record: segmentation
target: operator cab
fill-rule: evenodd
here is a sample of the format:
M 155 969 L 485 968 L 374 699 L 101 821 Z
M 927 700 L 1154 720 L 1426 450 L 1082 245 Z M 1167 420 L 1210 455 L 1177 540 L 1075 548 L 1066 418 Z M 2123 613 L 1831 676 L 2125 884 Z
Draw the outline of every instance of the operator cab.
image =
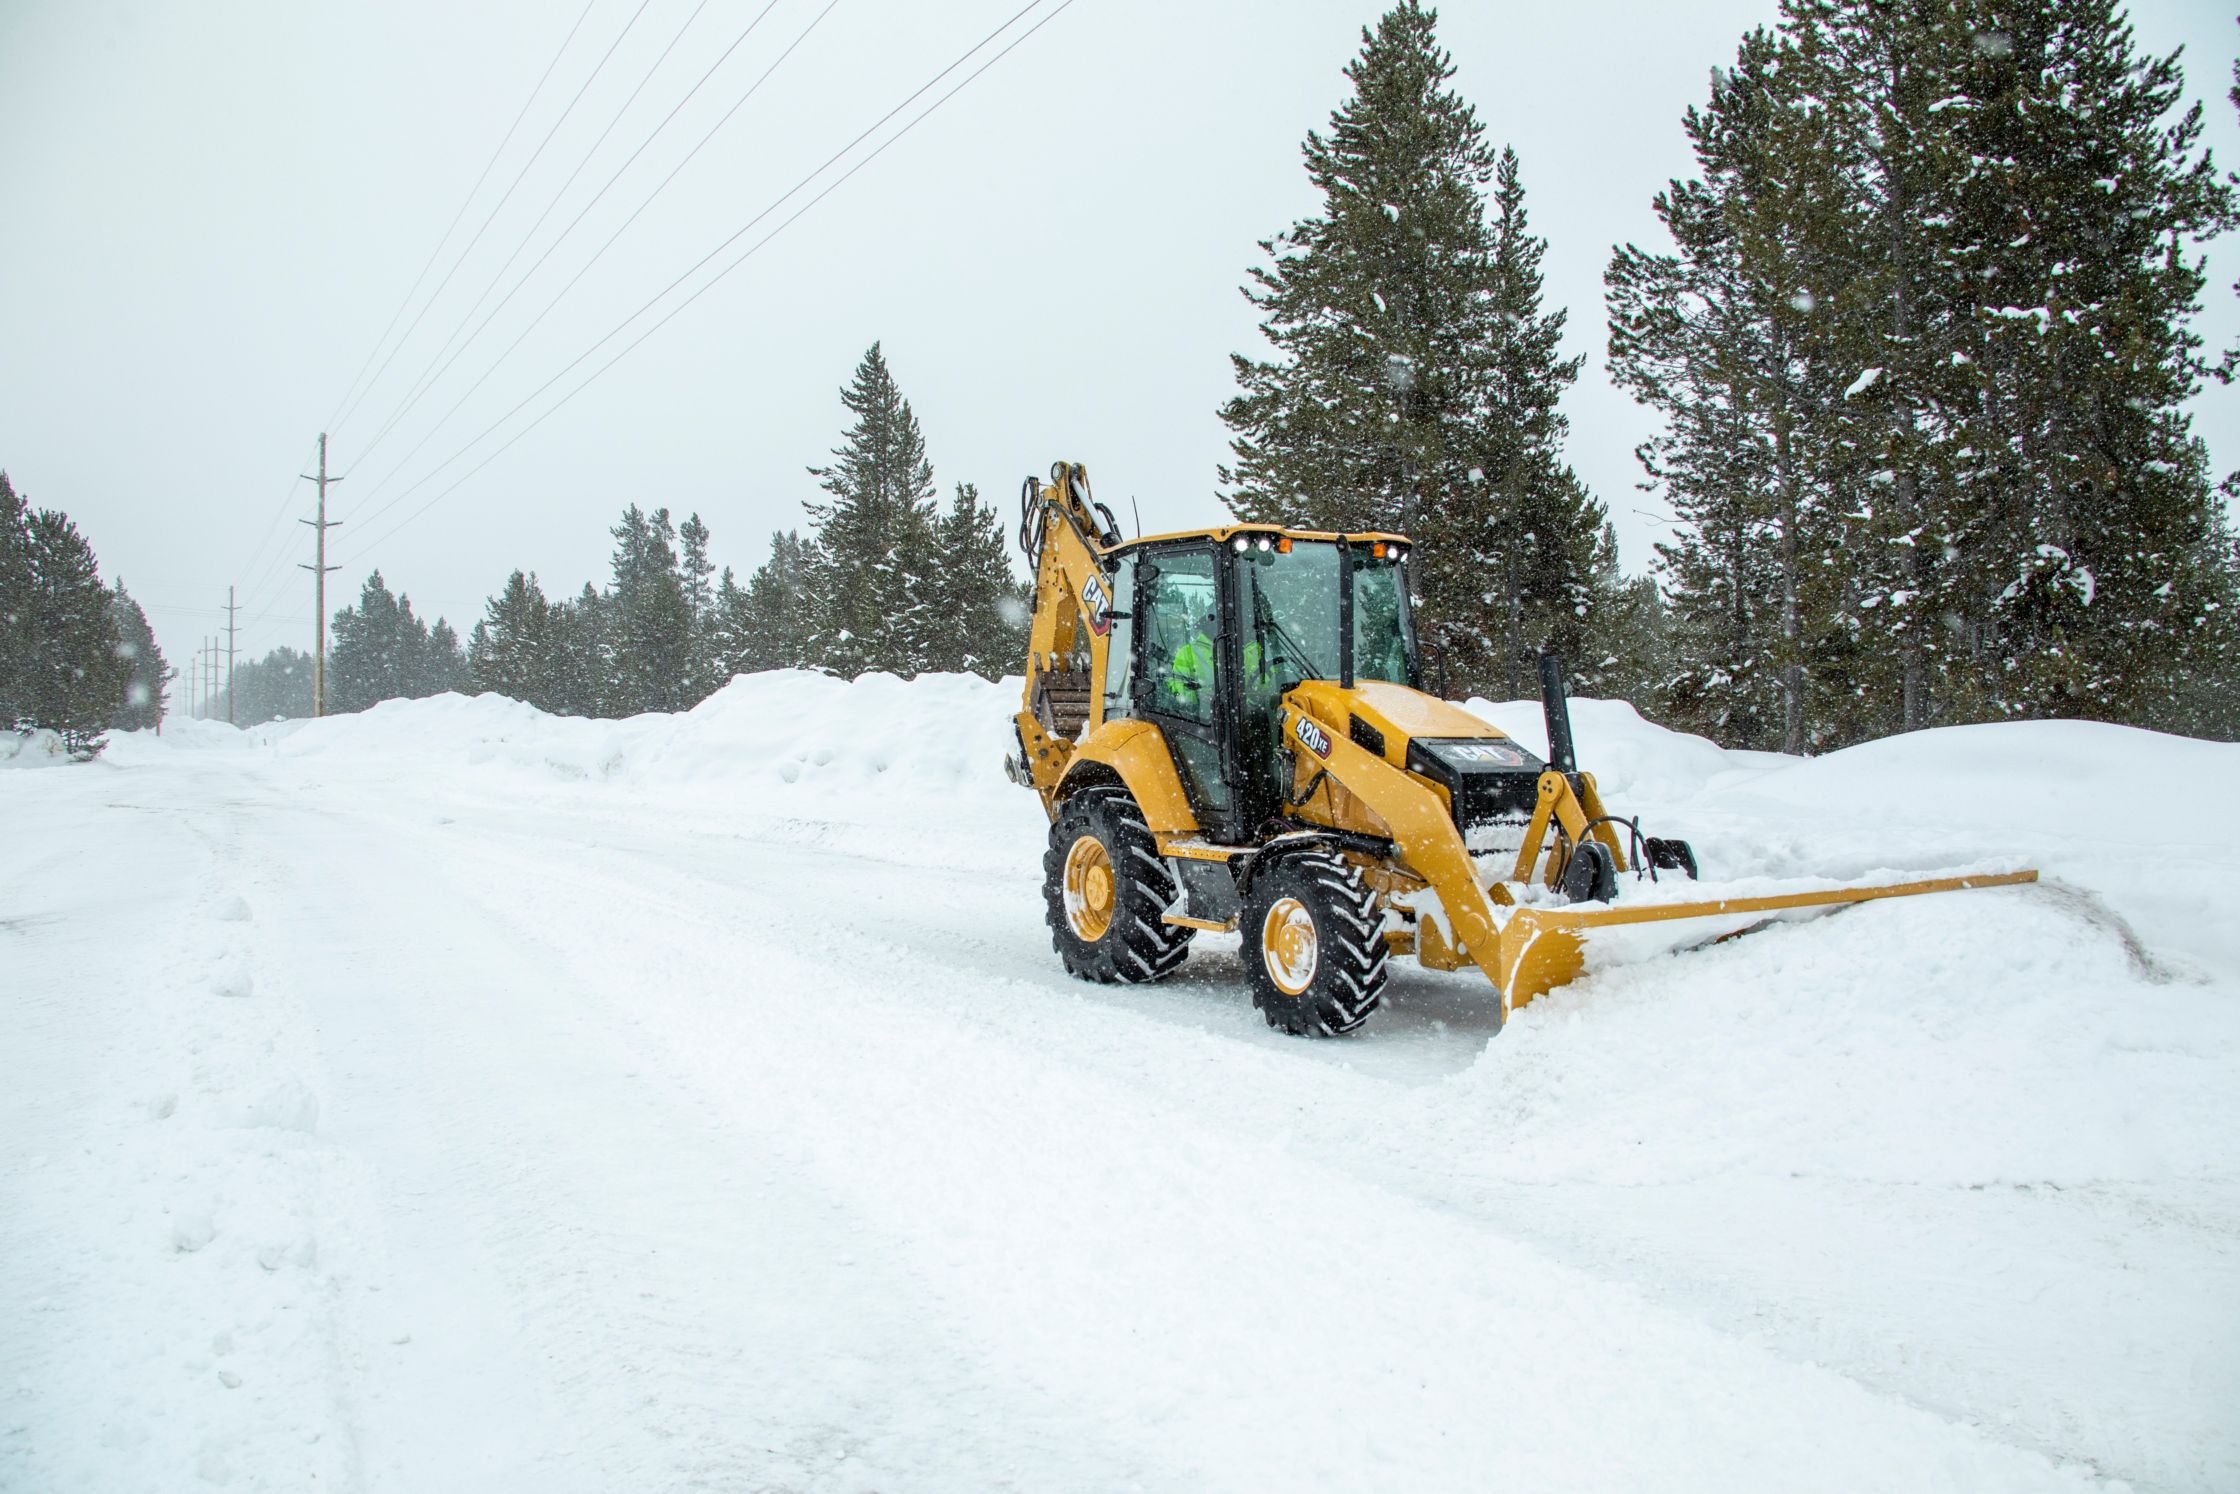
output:
M 1103 703 L 1106 720 L 1136 716 L 1156 723 L 1169 744 L 1194 814 L 1208 839 L 1233 843 L 1251 839 L 1266 820 L 1283 813 L 1290 758 L 1280 743 L 1277 720 L 1283 695 L 1301 682 L 1377 680 L 1417 688 L 1420 675 L 1406 580 L 1407 540 L 1384 534 L 1348 535 L 1244 527 L 1134 541 L 1114 557 L 1111 646 Z

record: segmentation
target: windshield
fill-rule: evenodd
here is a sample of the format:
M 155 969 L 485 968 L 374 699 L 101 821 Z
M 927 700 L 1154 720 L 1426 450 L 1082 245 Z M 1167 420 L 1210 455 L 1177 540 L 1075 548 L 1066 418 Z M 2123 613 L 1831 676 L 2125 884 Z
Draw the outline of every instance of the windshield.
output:
M 1279 693 L 1290 682 L 1341 678 L 1340 556 L 1331 542 L 1292 541 L 1288 548 L 1250 548 L 1238 553 L 1239 609 L 1247 698 Z M 1353 671 L 1357 678 L 1409 683 L 1409 642 L 1399 563 L 1358 545 L 1353 552 Z
M 1241 632 L 1243 760 L 1255 796 L 1261 804 L 1280 805 L 1288 791 L 1276 721 L 1283 691 L 1304 680 L 1341 680 L 1343 626 L 1340 550 L 1334 542 L 1293 540 L 1261 550 L 1257 543 L 1236 553 L 1238 621 Z M 1399 563 L 1358 545 L 1351 551 L 1354 677 L 1409 684 L 1409 634 Z

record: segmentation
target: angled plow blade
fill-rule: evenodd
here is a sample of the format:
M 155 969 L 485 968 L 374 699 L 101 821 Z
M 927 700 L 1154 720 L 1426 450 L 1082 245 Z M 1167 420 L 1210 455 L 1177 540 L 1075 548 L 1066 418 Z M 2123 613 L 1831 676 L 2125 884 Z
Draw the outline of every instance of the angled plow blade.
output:
M 1589 948 L 1631 960 L 1748 933 L 1798 910 L 1828 909 L 1879 900 L 2036 882 L 2034 869 L 1750 896 L 1714 897 L 1683 901 L 1518 908 L 1501 928 L 1498 954 L 1490 973 L 1503 994 L 1505 1010 L 1514 1011 L 1547 991 L 1575 979 L 1587 968 Z

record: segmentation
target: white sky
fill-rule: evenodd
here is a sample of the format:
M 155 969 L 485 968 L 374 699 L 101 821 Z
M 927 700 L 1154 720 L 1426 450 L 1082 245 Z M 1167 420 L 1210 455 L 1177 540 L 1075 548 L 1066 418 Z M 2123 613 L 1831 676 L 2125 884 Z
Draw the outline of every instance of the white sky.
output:
M 1026 0 L 843 0 L 446 425 L 434 423 L 827 1 L 782 0 L 395 430 L 373 439 L 487 284 L 504 293 L 766 1 L 676 0 L 614 0 L 592 0 L 588 17 L 421 291 L 424 298 L 612 41 L 623 39 L 402 352 L 335 434 L 331 611 L 373 568 L 464 634 L 514 565 L 537 570 L 553 593 L 604 577 L 612 520 L 627 501 L 704 515 L 720 562 L 751 570 L 774 528 L 791 526 L 845 420 L 836 390 L 878 338 L 922 420 L 942 488 L 969 479 L 1010 511 L 1020 478 L 1060 457 L 1088 462 L 1100 496 L 1153 529 L 1214 521 L 1230 353 L 1255 346 L 1254 314 L 1236 290 L 1262 239 L 1314 207 L 1297 148 L 1345 94 L 1340 74 L 1379 0 L 1079 0 L 533 432 L 392 537 L 386 531 L 482 458 L 544 402 L 384 513 L 381 509 Z M 579 11 L 583 0 L 391 0 L 382 4 L 0 1 L 0 464 L 35 504 L 65 508 L 145 606 L 175 664 L 222 624 L 226 585 L 242 587 L 244 654 L 310 639 L 309 485 L 311 446 Z M 1631 454 L 1653 424 L 1604 377 L 1601 272 L 1616 241 L 1662 244 L 1650 198 L 1691 165 L 1678 121 L 1749 26 L 1773 20 L 1773 0 L 1534 5 L 1481 1 L 1445 6 L 1440 29 L 1492 139 L 1518 147 L 1536 229 L 1549 239 L 1549 301 L 1571 308 L 1570 348 L 1591 358 L 1570 400 L 1572 462 L 1613 511 L 1629 568 L 1641 569 L 1664 525 Z M 2224 96 L 2238 33 L 2228 7 L 2143 0 L 2131 12 L 2148 48 L 2183 46 L 2220 163 L 2240 164 L 2240 129 Z M 2215 251 L 2205 331 L 2218 346 L 2240 334 L 2240 243 Z M 2220 472 L 2240 465 L 2240 391 L 2211 390 L 2194 412 Z M 504 278 L 501 265 L 682 26 L 681 39 Z

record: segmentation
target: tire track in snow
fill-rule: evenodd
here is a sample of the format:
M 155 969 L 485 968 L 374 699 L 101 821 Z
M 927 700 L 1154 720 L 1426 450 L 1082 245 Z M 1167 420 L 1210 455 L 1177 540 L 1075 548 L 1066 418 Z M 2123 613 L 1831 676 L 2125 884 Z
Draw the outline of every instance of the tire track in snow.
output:
M 663 1014 L 659 1026 L 681 1035 L 685 1046 L 672 1051 L 671 1062 L 709 1084 L 716 1053 L 727 1053 L 765 1083 L 784 1075 L 859 1067 L 880 1079 L 845 1105 L 795 1077 L 786 1085 L 789 1101 L 814 1110 L 815 1130 L 835 1132 L 823 1165 L 838 1179 L 867 1171 L 879 1180 L 853 1179 L 867 1208 L 888 1194 L 904 1194 L 910 1205 L 894 1215 L 901 1227 L 933 1228 L 950 1273 L 963 1280 L 957 1290 L 993 1293 L 981 1316 L 1003 1324 L 1020 1308 L 1019 1288 L 985 1280 L 985 1257 L 1011 1259 L 996 1239 L 981 1239 L 981 1249 L 958 1249 L 952 1230 L 971 1235 L 981 1226 L 941 1206 L 943 1189 L 970 1192 L 980 1177 L 946 1153 L 988 1157 L 999 1170 L 1007 1164 L 1033 1168 L 1035 1185 L 1055 1199 L 1071 1192 L 1046 1156 L 1025 1156 L 993 1138 L 1012 1126 L 1029 1135 L 1063 1134 L 1047 1130 L 1054 1118 L 1041 1114 L 1053 1091 L 1063 1090 L 1081 1111 L 1081 1120 L 1108 1122 L 1098 1144 L 1109 1147 L 1118 1132 L 1135 1132 L 1130 1143 L 1157 1157 L 1206 1160 L 1229 1186 L 1207 1189 L 1205 1179 L 1181 1172 L 1189 1197 L 1205 1208 L 1232 1190 L 1248 1199 L 1258 1192 L 1289 1193 L 1266 1179 L 1279 1176 L 1308 1189 L 1307 1197 L 1352 1193 L 1354 1208 L 1365 1212 L 1338 1225 L 1296 1196 L 1277 1208 L 1294 1225 L 1311 1219 L 1332 1237 L 1315 1255 L 1346 1259 L 1345 1235 L 1366 1229 L 1358 1245 L 1389 1268 L 1395 1249 L 1414 1268 L 1424 1240 L 1371 1244 L 1381 1231 L 1364 1220 L 1389 1215 L 1409 1231 L 1443 1240 L 1429 1255 L 1441 1264 L 1434 1274 L 1451 1275 L 1456 1260 L 1490 1256 L 1538 1281 L 1553 1271 L 1564 1297 L 1587 1299 L 1571 1310 L 1595 1328 L 1575 1323 L 1576 1338 L 1606 1351 L 1597 1365 L 1627 1357 L 1616 1345 L 1638 1329 L 1652 1338 L 1673 1325 L 1624 1291 L 1616 1296 L 1631 1307 L 1617 1310 L 1594 1284 L 1520 1253 L 1505 1241 L 1457 1228 L 1458 1220 L 1411 1218 L 1407 1202 L 1374 1189 L 1378 1202 L 1368 1203 L 1321 1158 L 1303 1159 L 1284 1144 L 1281 1128 L 1256 1143 L 1206 1129 L 1157 1100 L 1146 1115 L 1143 1095 L 1129 1088 L 1131 1065 L 1105 1070 L 1092 1060 L 1086 1068 L 1072 1066 L 1083 1056 L 1111 1046 L 1170 1046 L 1198 1051 L 1188 1070 L 1206 1077 L 1206 1037 L 1172 1031 L 1147 1032 L 1137 1023 L 1112 1033 L 1109 1014 L 1077 1003 L 1050 1003 L 1045 983 L 1013 993 L 1009 980 L 991 981 L 974 971 L 960 989 L 950 989 L 943 960 L 925 961 L 925 951 L 851 940 L 853 917 L 817 931 L 815 959 L 806 959 L 786 942 L 788 934 L 755 936 L 755 929 L 789 928 L 769 906 L 786 907 L 790 891 L 771 892 L 751 885 L 762 878 L 716 886 L 629 857 L 627 867 L 586 868 L 575 856 L 467 844 L 452 853 L 484 862 L 483 883 L 503 879 L 520 889 L 536 883 L 535 895 L 524 893 L 507 911 L 528 937 L 575 951 L 576 958 L 629 972 L 630 997 Z M 1454 1338 L 1454 1319 L 1503 1319 L 1511 1341 L 1524 1336 L 1539 1345 L 1550 1330 L 1545 1322 L 1513 1320 L 1517 1305 L 1487 1293 L 1474 1271 L 1468 1288 L 1454 1278 L 1455 1302 L 1426 1316 L 1427 1303 L 1406 1294 L 1381 1310 L 1419 1331 L 1427 1357 L 1454 1381 L 1478 1383 L 1488 1371 L 1469 1345 Z M 1012 1219 L 1021 1230 L 1040 1239 L 1044 1249 L 1028 1252 L 1036 1261 L 1065 1259 L 1095 1237 L 1109 1207 L 1091 1191 L 1073 1199 L 1072 1218 L 1058 1225 Z M 911 1168 L 941 1174 L 939 1185 L 896 1172 L 897 1164 L 866 1155 L 866 1126 L 875 1134 L 889 1121 L 943 1136 L 943 1144 L 930 1154 L 922 1142 L 906 1146 Z M 1040 1312 L 1073 1292 L 1127 1296 L 1108 1276 L 1128 1276 L 1120 1262 L 1108 1260 L 1103 1270 L 1048 1272 L 1032 1301 Z M 955 1102 L 914 1082 L 901 1082 L 896 1096 L 885 1093 L 886 1087 L 919 1066 L 946 1075 L 975 1095 L 1032 1097 L 1016 1116 L 991 1112 L 985 1099 L 956 1108 Z M 1146 1307 L 1147 1320 L 1174 1331 L 1172 1297 L 1202 1302 L 1202 1283 L 1182 1291 L 1167 1251 L 1154 1250 L 1144 1278 L 1162 1294 Z M 1098 1366 L 1024 1332 L 1014 1350 L 1029 1358 L 1046 1353 L 1042 1372 L 1109 1386 Z M 1568 1353 L 1546 1343 L 1538 1356 L 1521 1355 L 1515 1372 L 1526 1379 L 1584 1373 L 1578 1343 L 1567 1333 Z M 1207 1268 L 1229 1288 L 1221 1300 L 1259 1302 L 1261 1291 L 1233 1277 L 1237 1264 L 1208 1238 Z M 1408 1335 L 1360 1320 L 1358 1304 L 1350 1312 L 1330 1303 L 1331 1315 L 1344 1320 L 1356 1338 L 1390 1353 Z M 1238 1468 L 1222 1465 L 1219 1438 L 1197 1442 L 1195 1475 L 1220 1485 L 1237 1477 Z M 1308 1077 L 1327 1100 L 1331 1073 L 1295 1062 L 1249 1064 L 1253 1081 L 1271 1069 Z M 764 972 L 761 988 L 712 997 L 704 990 L 738 969 Z M 1130 1359 L 1142 1380 L 1158 1382 L 1179 1367 L 1157 1352 L 1145 1363 L 1139 1346 Z M 1378 1407 L 1394 1424 L 1421 1432 L 1421 1407 L 1403 1401 Z M 1300 1321 L 1289 1305 L 1260 1304 L 1262 1311 L 1280 1316 L 1286 1330 L 1317 1339 L 1325 1330 Z M 1479 1437 L 1461 1438 L 1491 1466 L 1519 1451 Z M 1200 1331 L 1237 1331 L 1231 1315 L 1218 1311 L 1197 1324 Z M 1229 1060 L 1251 1050 L 1217 1039 L 1229 1080 L 1239 1078 Z M 1100 1159 L 1105 1169 L 1141 1170 L 1132 1152 Z M 1797 1367 L 1782 1376 L 1818 1387 L 1826 1372 Z M 1240 1364 L 1252 1362 L 1250 1343 L 1230 1340 L 1223 1349 Z M 1043 1001 L 1040 1011 L 1028 1017 L 1022 1001 L 989 1000 L 992 986 L 1003 995 Z M 1872 1483 L 1871 1460 L 1852 1466 L 1857 1484 Z M 1206 1227 L 1202 1220 L 1162 1220 L 1195 1235 Z M 1322 1442 L 1318 1450 L 1348 1466 L 1339 1443 Z M 1748 1354 L 1737 1343 L 1693 1352 Z M 1933 1421 L 1924 1417 L 1908 1436 L 1920 1441 Z M 1184 1407 L 1164 1404 L 1165 1415 L 1188 1422 Z M 1487 1386 L 1488 1401 L 1516 1394 L 1508 1385 L 1498 1392 Z M 791 1001 L 773 1002 L 772 989 L 797 993 Z M 1551 1402 L 1544 1410 L 1559 1425 L 1564 1412 Z M 1884 1401 L 1888 1415 L 1920 1417 Z M 2036 1476 L 2022 1475 L 2023 1484 L 2053 1473 L 2042 1463 Z M 1075 1165 L 1094 1174 L 1098 1163 L 1084 1157 Z M 1179 1066 L 1154 1062 L 1151 1070 L 1172 1074 Z M 1757 1455 L 1776 1461 L 1779 1453 L 1761 1445 Z M 1864 1407 L 1879 1404 L 1850 1386 Z M 1224 1392 L 1253 1400 L 1224 1380 Z M 1654 1445 L 1654 1432 L 1644 1428 L 1642 1446 Z M 1546 1456 L 1545 1446 L 1531 1446 L 1527 1456 Z M 1354 1080 L 1348 1088 L 1388 1089 Z M 1194 1379 L 1200 1394 L 1222 1395 Z M 1356 1443 L 1344 1452 L 1358 1455 L 1366 1449 Z M 1497 1333 L 1484 1341 L 1499 1346 L 1504 1340 Z M 888 989 L 899 982 L 911 988 L 901 993 Z M 1230 1230 L 1216 1229 L 1224 1239 L 1237 1239 Z M 1336 1367 L 1311 1353 L 1306 1359 Z M 1612 1414 L 1606 1401 L 1597 1412 Z
M 638 1058 L 629 1020 L 606 1005 L 597 977 L 534 942 L 506 938 L 505 882 L 457 872 L 430 851 L 442 828 L 326 813 L 314 827 L 292 818 L 268 849 L 287 869 L 305 927 L 348 930 L 316 960 L 332 971 L 316 999 L 329 1052 L 350 1057 L 335 1124 L 374 1164 L 382 1279 L 382 1314 L 413 1341 L 369 1373 L 370 1438 L 389 1451 L 373 1487 L 514 1487 L 531 1468 L 540 1487 L 910 1488 L 927 1466 L 982 1469 L 988 1487 L 1054 1488 L 1097 1431 L 1065 1411 L 1037 1410 L 1032 1386 L 999 1387 L 926 1325 L 941 1316 L 901 1251 L 787 1165 L 780 1139 L 739 1132 Z M 1011 1426 L 935 1425 L 920 1407 L 931 1384 L 938 1407 L 977 1395 L 1007 1407 Z M 537 1426 L 536 1449 L 478 1441 L 474 1424 L 516 1428 Z M 492 1378 L 533 1386 L 541 1408 L 495 1394 Z M 344 844 L 352 851 L 347 880 L 320 869 Z

